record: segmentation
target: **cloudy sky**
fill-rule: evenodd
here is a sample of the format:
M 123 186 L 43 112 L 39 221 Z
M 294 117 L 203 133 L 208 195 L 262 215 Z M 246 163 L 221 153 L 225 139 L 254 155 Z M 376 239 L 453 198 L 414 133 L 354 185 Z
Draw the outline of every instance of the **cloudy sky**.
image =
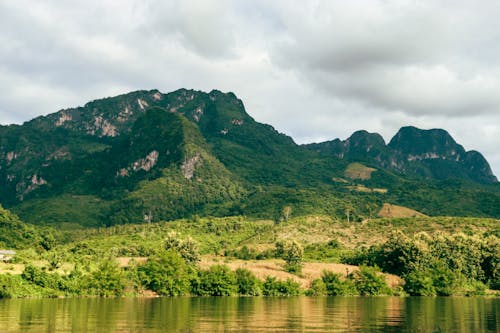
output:
M 21 123 L 36 116 L 83 104 L 90 100 L 140 89 L 158 89 L 165 93 L 183 87 L 208 91 L 215 89 L 235 92 L 244 102 L 248 112 L 258 121 L 269 123 L 301 143 L 337 138 L 345 139 L 354 131 L 360 129 L 381 133 L 388 142 L 401 126 L 412 125 L 422 128 L 445 128 L 468 150 L 474 149 L 482 152 L 490 162 L 495 174 L 500 176 L 500 20 L 500 1 L 351 0 L 300 1 L 148 0 L 84 1 L 0 0 L 0 124 Z

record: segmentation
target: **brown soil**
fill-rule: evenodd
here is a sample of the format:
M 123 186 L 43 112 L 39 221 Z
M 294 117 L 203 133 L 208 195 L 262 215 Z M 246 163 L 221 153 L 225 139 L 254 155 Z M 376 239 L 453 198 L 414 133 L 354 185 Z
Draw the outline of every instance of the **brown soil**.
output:
M 330 271 L 341 274 L 345 276 L 359 269 L 357 266 L 343 264 L 329 263 L 304 263 L 301 276 L 298 276 L 287 272 L 283 270 L 284 261 L 276 259 L 268 260 L 254 260 L 250 261 L 240 260 L 228 260 L 222 257 L 204 256 L 198 266 L 205 269 L 217 264 L 223 264 L 228 266 L 233 270 L 240 268 L 245 268 L 254 273 L 256 277 L 263 280 L 268 276 L 274 277 L 280 280 L 285 280 L 290 278 L 299 283 L 304 288 L 308 288 L 313 280 L 321 277 L 323 271 Z M 387 283 L 391 287 L 395 287 L 402 284 L 402 280 L 397 276 L 389 274 L 383 274 L 386 278 Z

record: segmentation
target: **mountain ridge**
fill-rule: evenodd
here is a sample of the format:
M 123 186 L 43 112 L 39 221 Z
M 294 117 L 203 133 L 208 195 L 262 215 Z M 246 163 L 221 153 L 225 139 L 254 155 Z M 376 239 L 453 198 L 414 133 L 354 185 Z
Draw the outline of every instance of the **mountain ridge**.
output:
M 483 156 L 476 152 L 467 152 L 445 131 L 429 132 L 411 127 L 400 129 L 399 139 L 386 143 L 380 135 L 360 130 L 344 141 L 338 139 L 317 144 L 299 145 L 290 137 L 277 131 L 270 125 L 257 122 L 246 112 L 243 102 L 233 94 L 214 90 L 208 92 L 181 89 L 164 94 L 156 90 L 143 90 L 92 101 L 80 107 L 64 109 L 49 115 L 38 117 L 21 125 L 0 126 L 0 202 L 29 222 L 44 223 L 82 220 L 85 225 L 110 225 L 137 221 L 168 220 L 199 214 L 219 216 L 245 214 L 276 219 L 280 218 L 283 207 L 293 206 L 296 215 L 318 212 L 341 217 L 347 210 L 359 220 L 369 216 L 387 200 L 392 204 L 405 205 L 429 215 L 444 214 L 454 215 L 500 216 L 497 182 Z M 338 182 L 352 162 L 360 162 L 373 169 L 372 177 Z M 420 135 L 423 143 L 414 147 L 407 142 Z M 454 205 L 443 205 L 449 198 L 456 198 Z M 52 214 L 41 213 L 45 207 L 52 207 Z M 76 198 L 86 209 L 75 205 L 72 198 Z
M 317 143 L 303 145 L 309 149 L 343 158 L 363 160 L 379 167 L 390 169 L 394 171 L 410 175 L 430 178 L 445 179 L 450 178 L 448 174 L 441 174 L 443 163 L 433 163 L 437 160 L 443 160 L 450 164 L 447 168 L 452 168 L 459 173 L 461 177 L 481 183 L 498 183 L 497 179 L 483 155 L 475 150 L 465 151 L 462 145 L 457 143 L 445 129 L 433 129 L 425 130 L 410 126 L 404 126 L 397 131 L 387 145 L 379 133 L 370 133 L 364 130 L 357 131 L 344 141 L 338 139 Z

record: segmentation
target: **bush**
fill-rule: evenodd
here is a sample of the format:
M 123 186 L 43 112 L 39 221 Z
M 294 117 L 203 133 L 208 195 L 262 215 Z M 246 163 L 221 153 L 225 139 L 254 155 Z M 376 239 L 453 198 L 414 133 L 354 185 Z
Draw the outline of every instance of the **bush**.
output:
M 312 281 L 310 289 L 307 290 L 306 293 L 307 296 L 323 296 L 327 295 L 326 285 L 325 284 L 322 279 L 316 279 Z
M 263 260 L 275 257 L 275 251 L 272 249 L 265 250 L 260 252 L 252 248 L 250 248 L 245 245 L 238 249 L 228 250 L 224 250 L 224 256 L 228 256 L 237 258 L 243 260 Z
M 468 283 L 467 283 L 464 288 L 464 295 L 467 296 L 482 296 L 486 295 L 487 286 L 483 283 L 478 281 L 472 281 Z
M 145 264 L 137 268 L 138 277 L 142 285 L 147 288 L 154 291 L 160 295 L 169 296 L 174 296 L 185 295 L 189 293 L 190 289 L 189 271 L 186 264 L 179 254 L 173 251 L 166 251 L 159 254 L 157 257 L 149 258 Z
M 242 295 L 251 296 L 258 296 L 262 294 L 261 286 L 261 282 L 257 279 L 253 273 L 247 269 L 240 268 L 235 271 L 238 288 L 238 294 Z
M 116 296 L 120 296 L 123 294 L 125 287 L 125 279 L 123 273 L 114 259 L 108 259 L 101 263 L 96 271 L 92 272 L 88 278 L 88 291 L 92 294 L 104 297 Z
M 165 240 L 165 250 L 172 250 L 177 251 L 184 260 L 188 263 L 193 264 L 199 261 L 199 252 L 198 247 L 195 241 L 190 237 L 185 239 L 181 239 L 177 233 L 172 231 L 167 236 Z
M 0 299 L 5 298 L 29 297 L 38 296 L 45 296 L 44 291 L 41 287 L 30 284 L 19 275 L 0 274 Z
M 436 296 L 436 290 L 434 287 L 434 283 L 432 273 L 428 270 L 416 270 L 411 272 L 404 277 L 405 282 L 404 287 L 405 291 L 412 296 Z
M 263 284 L 263 295 L 268 296 L 295 296 L 300 295 L 300 284 L 296 282 L 290 278 L 285 281 L 278 280 L 274 277 L 268 276 L 265 280 Z
M 307 245 L 304 249 L 304 258 L 308 260 L 321 261 L 328 261 L 339 262 L 341 258 L 340 257 L 342 252 L 338 241 L 334 240 L 330 240 L 329 242 L 325 243 L 316 243 Z
M 440 296 L 450 296 L 455 294 L 458 290 L 460 283 L 459 281 L 460 277 L 458 273 L 455 273 L 445 265 L 441 263 L 441 264 L 433 268 L 432 271 L 433 284 L 436 290 L 436 294 Z
M 201 296 L 227 296 L 236 295 L 238 288 L 236 274 L 230 270 L 228 266 L 224 265 L 215 265 L 206 270 L 202 270 L 198 272 L 198 277 L 192 281 L 192 290 L 193 294 Z
M 391 294 L 391 290 L 387 285 L 385 278 L 378 270 L 372 267 L 361 266 L 358 271 L 353 272 L 350 276 L 354 281 L 356 289 L 360 295 L 386 295 Z
M 352 280 L 343 278 L 340 274 L 327 271 L 324 271 L 322 275 L 322 282 L 324 283 L 327 295 L 331 296 L 335 296 L 340 295 L 338 296 L 356 295 L 357 291 L 354 284 Z
M 276 256 L 283 259 L 286 263 L 285 270 L 291 273 L 300 274 L 301 270 L 304 251 L 302 247 L 298 242 L 294 241 L 286 240 L 288 241 L 281 241 L 276 243 Z
M 31 265 L 26 265 L 26 266 L 21 276 L 26 281 L 41 287 L 54 290 L 59 290 L 62 285 L 62 280 L 60 276 L 56 273 L 49 274 L 38 267 Z

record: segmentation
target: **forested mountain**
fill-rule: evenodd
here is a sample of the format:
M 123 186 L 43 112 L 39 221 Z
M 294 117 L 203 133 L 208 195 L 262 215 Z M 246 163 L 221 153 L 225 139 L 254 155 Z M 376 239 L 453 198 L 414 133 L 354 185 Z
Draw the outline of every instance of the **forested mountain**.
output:
M 380 135 L 360 130 L 344 141 L 336 140 L 311 145 L 298 145 L 289 137 L 276 131 L 272 126 L 256 122 L 245 110 L 243 103 L 233 94 L 214 90 L 209 93 L 182 89 L 165 95 L 157 90 L 140 91 L 90 102 L 82 107 L 67 109 L 18 125 L 0 126 L 0 203 L 29 222 L 54 224 L 73 223 L 90 226 L 164 220 L 201 215 L 244 215 L 280 219 L 286 206 L 296 215 L 318 213 L 361 220 L 376 213 L 385 202 L 403 205 L 429 215 L 458 215 L 500 217 L 500 187 L 485 158 L 478 152 L 467 152 L 444 130 L 422 130 L 412 127 L 403 127 L 387 145 Z

